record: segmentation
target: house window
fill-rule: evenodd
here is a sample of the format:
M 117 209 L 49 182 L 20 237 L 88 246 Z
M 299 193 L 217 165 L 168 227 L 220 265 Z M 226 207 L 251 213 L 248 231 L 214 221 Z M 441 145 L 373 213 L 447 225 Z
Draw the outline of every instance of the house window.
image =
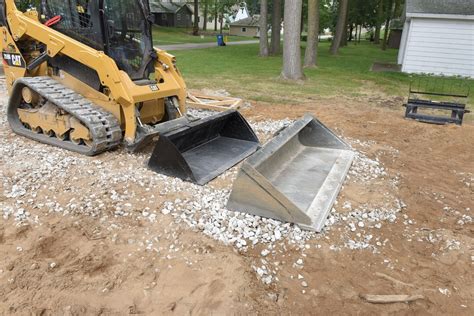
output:
M 247 32 L 247 31 L 246 27 L 242 27 L 241 30 L 241 32 Z
M 163 20 L 167 20 L 167 14 L 163 14 L 162 17 Z

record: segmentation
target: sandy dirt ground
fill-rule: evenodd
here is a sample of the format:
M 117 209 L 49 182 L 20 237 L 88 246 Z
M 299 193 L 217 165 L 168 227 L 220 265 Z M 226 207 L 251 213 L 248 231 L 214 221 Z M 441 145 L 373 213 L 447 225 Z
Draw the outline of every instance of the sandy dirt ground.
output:
M 436 126 L 403 119 L 402 100 L 374 96 L 360 99 L 309 99 L 296 105 L 252 103 L 241 112 L 253 122 L 298 118 L 309 111 L 350 142 L 354 148 L 384 168 L 384 175 L 363 182 L 353 173 L 341 192 L 333 214 L 334 223 L 320 235 L 305 236 L 303 242 L 294 242 L 296 238 L 282 237 L 278 241 L 241 247 L 219 241 L 178 219 L 183 217 L 162 211 L 170 200 L 177 205 L 193 195 L 192 191 L 170 189 L 167 185 L 174 180 L 154 175 L 144 167 L 149 152 L 131 156 L 120 149 L 91 159 L 33 142 L 12 134 L 4 118 L 0 122 L 0 176 L 0 207 L 4 213 L 0 220 L 0 315 L 84 315 L 171 314 L 181 315 L 270 314 L 298 315 L 317 314 L 401 314 L 472 315 L 474 311 L 474 226 L 472 222 L 474 203 L 474 126 L 470 123 L 463 126 Z M 350 213 L 364 208 L 380 208 L 395 201 L 402 205 L 392 219 L 375 225 L 357 221 L 349 222 Z M 420 295 L 421 299 L 409 303 L 371 304 L 361 297 L 367 294 L 397 294 Z M 232 181 L 223 176 L 212 182 L 209 188 L 228 188 Z M 271 271 L 272 281 L 267 283 L 258 272 L 260 265 Z M 2 117 L 7 94 L 2 91 Z

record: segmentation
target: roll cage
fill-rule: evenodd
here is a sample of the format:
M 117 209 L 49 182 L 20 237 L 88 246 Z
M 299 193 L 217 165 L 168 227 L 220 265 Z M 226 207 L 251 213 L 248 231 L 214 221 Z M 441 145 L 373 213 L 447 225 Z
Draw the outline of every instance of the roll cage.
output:
M 81 42 L 95 49 L 103 51 L 116 62 L 118 67 L 129 75 L 132 80 L 148 79 L 150 74 L 154 72 L 153 62 L 156 57 L 153 47 L 149 7 L 149 0 L 42 0 L 40 10 L 42 18 L 46 21 L 60 15 L 60 21 L 50 26 L 56 30 Z

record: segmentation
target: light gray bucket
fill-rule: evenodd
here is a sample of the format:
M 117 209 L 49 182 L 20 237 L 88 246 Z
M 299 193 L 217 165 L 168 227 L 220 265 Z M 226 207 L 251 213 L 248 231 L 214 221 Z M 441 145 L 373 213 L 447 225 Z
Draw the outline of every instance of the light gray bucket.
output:
M 245 161 L 234 184 L 227 206 L 229 210 L 238 211 L 298 224 L 302 228 L 320 232 L 324 226 L 327 217 L 336 199 L 353 160 L 354 154 L 350 147 L 329 129 L 311 115 L 307 115 L 282 131 L 269 142 Z

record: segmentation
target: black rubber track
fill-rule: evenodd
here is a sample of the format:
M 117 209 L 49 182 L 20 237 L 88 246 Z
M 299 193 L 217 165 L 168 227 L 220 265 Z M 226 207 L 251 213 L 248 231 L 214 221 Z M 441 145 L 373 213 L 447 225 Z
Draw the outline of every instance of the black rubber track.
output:
M 61 84 L 50 77 L 24 77 L 16 80 L 14 84 L 8 104 L 7 111 L 7 117 L 10 125 L 13 131 L 18 134 L 40 142 L 77 152 L 85 155 L 92 156 L 112 149 L 118 146 L 122 140 L 122 133 L 118 120 L 110 113 L 94 104 L 79 94 Z M 89 129 L 93 141 L 92 146 L 76 145 L 69 141 L 63 141 L 55 137 L 36 133 L 24 127 L 19 118 L 17 109 L 21 105 L 22 99 L 22 91 L 23 87 L 27 87 L 77 119 Z

